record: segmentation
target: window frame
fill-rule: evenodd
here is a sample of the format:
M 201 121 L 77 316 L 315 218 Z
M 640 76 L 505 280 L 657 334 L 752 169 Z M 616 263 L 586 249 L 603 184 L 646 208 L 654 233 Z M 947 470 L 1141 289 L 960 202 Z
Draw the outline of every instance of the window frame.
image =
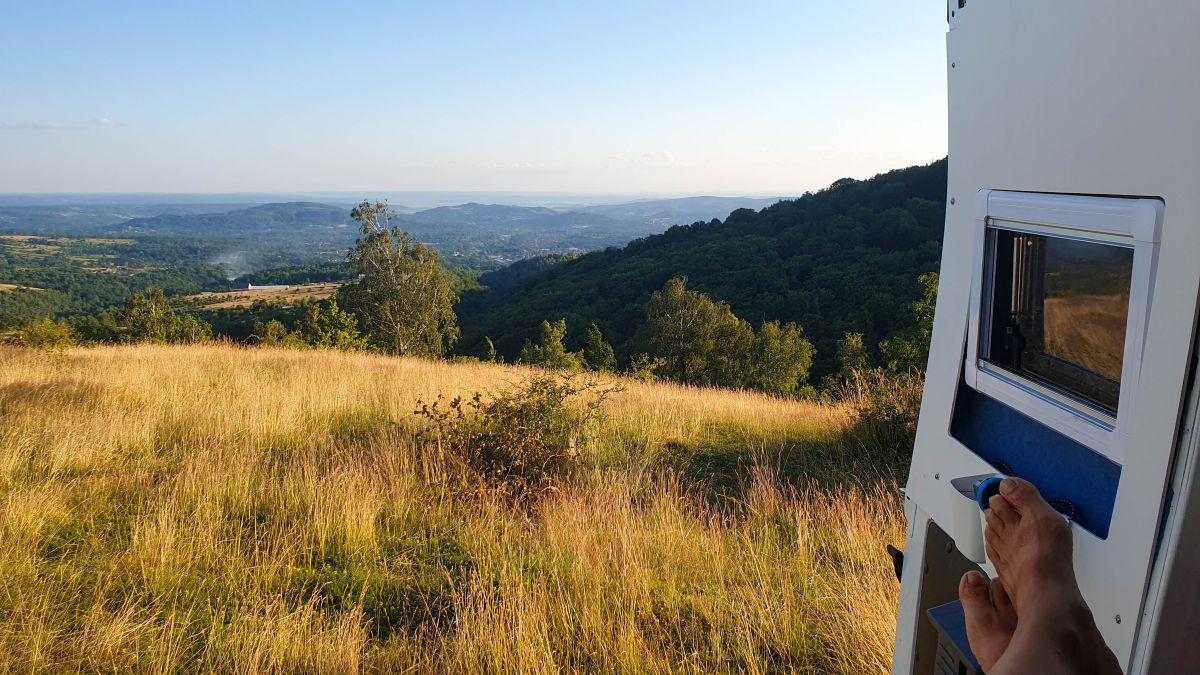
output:
M 981 190 L 976 199 L 975 240 L 970 310 L 964 370 L 966 385 L 1074 439 L 1119 464 L 1124 464 L 1129 427 L 1142 364 L 1144 338 L 1148 322 L 1164 209 L 1162 200 L 1149 198 L 1115 198 Z M 987 243 L 990 228 L 1122 247 L 1134 250 L 1120 389 L 1115 416 L 1064 389 L 983 360 L 980 327 L 989 325 L 993 298 L 990 285 L 994 263 Z

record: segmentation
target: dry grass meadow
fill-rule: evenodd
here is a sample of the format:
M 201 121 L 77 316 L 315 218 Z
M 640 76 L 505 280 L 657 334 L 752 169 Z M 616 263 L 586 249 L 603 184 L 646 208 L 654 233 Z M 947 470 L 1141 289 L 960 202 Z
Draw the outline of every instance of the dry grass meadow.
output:
M 0 347 L 0 671 L 275 672 L 885 672 L 889 665 L 897 587 L 883 544 L 903 540 L 903 517 L 895 482 L 854 449 L 847 410 L 740 393 L 631 382 L 606 404 L 607 417 L 570 474 L 536 500 L 518 503 L 470 477 L 456 459 L 430 442 L 414 412 L 416 399 L 499 391 L 529 376 L 523 369 L 495 365 L 438 363 L 355 354 L 247 349 L 230 346 L 119 346 L 48 352 Z
M 246 308 L 259 301 L 277 304 L 286 304 L 322 300 L 332 297 L 343 284 L 342 282 L 319 283 L 291 285 L 285 289 L 245 289 L 188 296 L 184 299 L 197 302 L 198 309 L 207 310 Z

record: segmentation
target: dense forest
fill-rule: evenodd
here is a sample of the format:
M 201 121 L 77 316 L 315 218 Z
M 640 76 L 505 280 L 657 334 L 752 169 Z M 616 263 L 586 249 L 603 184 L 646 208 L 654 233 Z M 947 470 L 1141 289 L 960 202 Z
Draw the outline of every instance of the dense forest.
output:
M 816 348 L 812 375 L 817 379 L 837 368 L 836 342 L 847 332 L 862 332 L 870 346 L 906 328 L 912 321 L 911 305 L 923 295 L 918 276 L 936 270 L 939 261 L 945 208 L 946 160 L 928 165 L 893 171 L 862 181 L 844 178 L 827 189 L 757 211 L 737 210 L 724 220 L 673 227 L 665 233 L 571 259 L 542 261 L 543 270 L 513 285 L 501 283 L 463 298 L 460 322 L 463 333 L 457 351 L 468 354 L 484 354 L 490 337 L 498 353 L 511 360 L 517 358 L 527 340 L 538 338 L 543 320 L 567 319 L 567 347 L 582 349 L 589 326 L 595 323 L 616 349 L 619 360 L 628 361 L 636 352 L 634 340 L 651 295 L 673 277 L 687 276 L 688 287 L 728 304 L 736 315 L 753 325 L 774 321 L 798 323 Z
M 147 236 L 138 239 L 23 235 L 0 235 L 0 330 L 19 326 L 43 317 L 80 315 L 118 306 L 127 301 L 134 293 L 156 286 L 170 295 L 184 295 L 225 285 L 226 271 L 210 261 L 216 250 L 212 242 L 194 238 Z

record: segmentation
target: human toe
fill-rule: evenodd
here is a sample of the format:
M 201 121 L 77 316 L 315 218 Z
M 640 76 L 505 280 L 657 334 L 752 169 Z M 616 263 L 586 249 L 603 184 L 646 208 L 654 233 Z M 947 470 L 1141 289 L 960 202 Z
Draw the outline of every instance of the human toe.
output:
M 1045 511 L 1054 511 L 1052 507 L 1043 499 L 1038 490 L 1033 484 L 1021 478 L 1010 477 L 1003 480 L 1000 485 L 1000 494 L 1013 508 L 1016 512 L 1022 515 L 1036 514 Z
M 1020 516 L 1005 496 L 998 494 L 991 497 L 988 504 L 988 510 L 995 514 L 1002 523 L 1006 526 L 1011 526 L 1016 524 L 1019 520 Z
M 1003 624 L 996 607 L 991 602 L 986 578 L 979 571 L 972 571 L 964 575 L 960 582 L 959 597 L 963 607 L 965 623 L 968 639 L 972 652 L 982 668 L 986 671 L 1000 658 L 1011 640 L 1013 632 Z
M 1016 611 L 1011 598 L 1002 579 L 996 578 L 991 585 L 991 598 L 1001 624 L 1011 630 L 1015 630 L 1017 619 Z

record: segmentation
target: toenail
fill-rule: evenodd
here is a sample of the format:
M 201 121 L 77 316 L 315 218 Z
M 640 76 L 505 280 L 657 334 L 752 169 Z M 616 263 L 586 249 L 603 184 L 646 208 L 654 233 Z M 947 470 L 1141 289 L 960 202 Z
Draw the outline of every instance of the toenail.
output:
M 972 571 L 967 573 L 966 578 L 966 582 L 969 587 L 980 587 L 985 583 L 983 575 L 977 571 Z

